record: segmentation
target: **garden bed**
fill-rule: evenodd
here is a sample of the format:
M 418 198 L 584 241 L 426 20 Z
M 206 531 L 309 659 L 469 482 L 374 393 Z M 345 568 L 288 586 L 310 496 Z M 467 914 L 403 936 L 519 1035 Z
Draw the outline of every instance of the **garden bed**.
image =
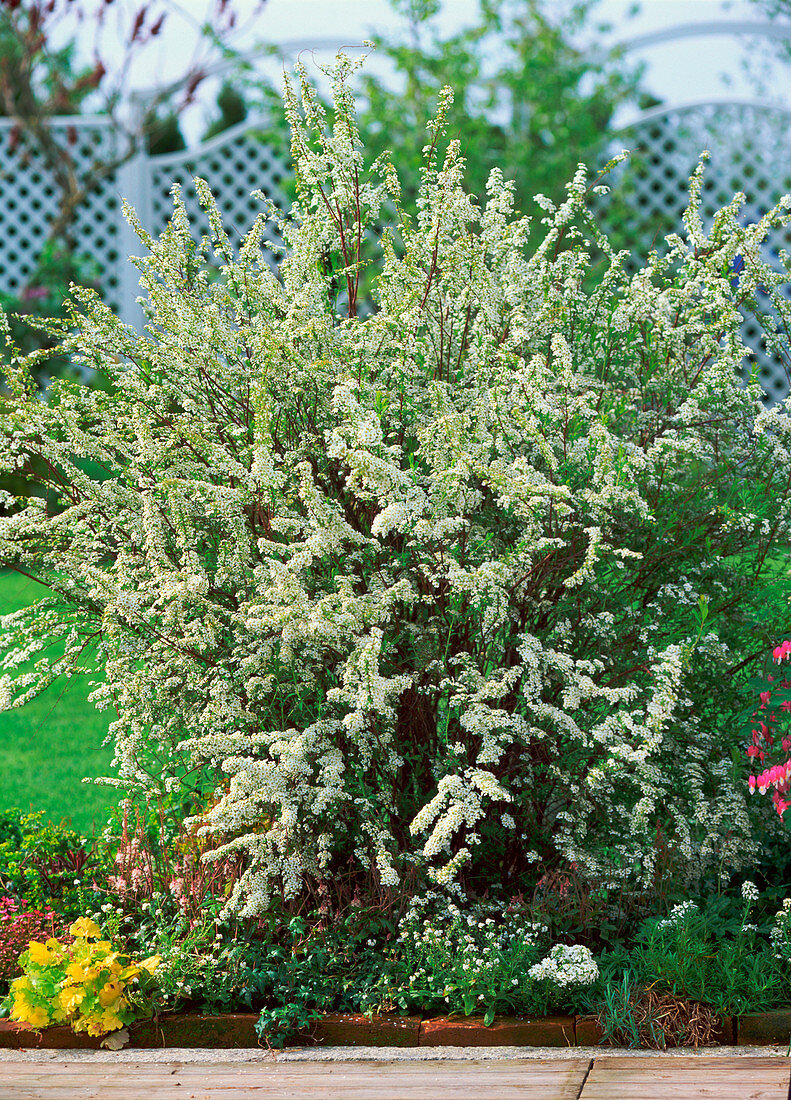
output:
M 600 1043 L 601 1033 L 595 1017 L 553 1016 L 534 1019 L 499 1017 L 489 1027 L 478 1017 L 447 1017 L 422 1020 L 418 1017 L 386 1015 L 372 1017 L 350 1014 L 327 1014 L 289 1045 L 412 1047 L 425 1046 L 461 1046 L 590 1047 Z M 241 1049 L 262 1046 L 254 1028 L 259 1016 L 255 1012 L 209 1016 L 194 1014 L 173 1014 L 131 1024 L 126 1049 L 179 1048 Z M 785 1045 L 791 1036 L 791 1008 L 722 1019 L 717 1045 L 731 1046 Z M 38 1032 L 26 1024 L 0 1020 L 0 1049 L 100 1049 L 104 1038 L 74 1032 L 66 1026 L 54 1026 Z

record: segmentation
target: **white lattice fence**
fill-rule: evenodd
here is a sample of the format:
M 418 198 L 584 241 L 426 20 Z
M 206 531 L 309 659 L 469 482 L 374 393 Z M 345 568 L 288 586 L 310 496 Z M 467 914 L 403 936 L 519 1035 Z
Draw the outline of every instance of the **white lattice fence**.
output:
M 205 219 L 196 200 L 193 179 L 198 174 L 207 180 L 216 196 L 232 240 L 237 241 L 250 227 L 262 204 L 250 194 L 259 189 L 281 207 L 288 203 L 282 184 L 289 170 L 284 160 L 276 155 L 249 124 L 243 124 L 188 152 L 151 157 L 141 154 L 100 180 L 78 209 L 74 235 L 89 278 L 99 286 L 106 300 L 128 320 L 138 321 L 142 318 L 134 302 L 138 293 L 136 272 L 125 259 L 141 247 L 122 217 L 121 198 L 127 198 L 138 211 L 144 227 L 156 235 L 162 232 L 172 212 L 171 188 L 174 181 L 181 182 L 196 236 L 206 229 Z M 28 285 L 51 226 L 58 213 L 58 188 L 40 153 L 23 137 L 18 141 L 16 127 L 6 118 L 0 121 L 0 238 L 3 242 L 0 291 L 14 296 Z M 95 163 L 110 163 L 116 156 L 116 136 L 108 118 L 57 118 L 52 121 L 58 143 L 69 151 L 76 177 L 86 179 Z M 276 242 L 275 230 L 270 227 L 264 238 Z M 273 252 L 264 252 L 268 261 L 274 263 Z
M 121 183 L 126 196 L 137 209 L 143 226 L 154 235 L 161 234 L 173 212 L 171 190 L 175 182 L 179 183 L 196 240 L 208 227 L 206 217 L 197 200 L 193 181 L 197 175 L 207 181 L 223 214 L 224 224 L 232 242 L 237 245 L 262 209 L 261 201 L 252 195 L 259 190 L 280 208 L 288 207 L 288 200 L 283 185 L 291 166 L 264 141 L 251 123 L 246 122 L 193 149 L 180 153 L 138 158 L 125 168 Z M 127 266 L 123 316 L 134 323 L 142 319 L 133 302 L 136 294 L 136 276 Z M 280 243 L 273 225 L 264 234 L 264 242 Z M 140 244 L 127 234 L 128 253 L 134 253 Z M 273 267 L 276 263 L 275 254 L 264 247 L 264 257 Z
M 24 135 L 20 135 L 12 122 L 4 118 L 0 122 L 0 239 L 3 243 L 0 271 L 0 291 L 15 295 L 28 284 L 59 208 L 57 185 L 41 154 Z M 113 179 L 106 179 L 95 192 L 89 193 L 77 212 L 74 235 L 90 278 L 95 277 L 109 303 L 119 309 L 120 227 L 120 203 Z M 85 178 L 95 163 L 111 163 L 116 155 L 116 137 L 108 119 L 99 117 L 53 119 L 51 124 L 59 145 L 68 151 L 77 179 Z
M 206 229 L 206 220 L 197 202 L 193 181 L 196 175 L 207 180 L 223 214 L 225 224 L 232 238 L 239 239 L 250 227 L 261 208 L 261 201 L 252 197 L 252 192 L 259 190 L 281 208 L 289 202 L 282 185 L 291 170 L 245 123 L 225 132 L 196 150 L 178 154 L 167 154 L 150 159 L 150 218 L 154 232 L 161 232 L 172 213 L 171 189 L 174 182 L 181 183 L 189 214 L 197 233 Z M 269 228 L 264 238 L 276 242 L 274 230 Z
M 711 153 L 702 196 L 704 219 L 709 219 L 739 191 L 746 193 L 745 220 L 755 221 L 791 189 L 791 147 L 786 139 L 791 128 L 791 112 L 752 103 L 696 103 L 651 111 L 619 133 L 612 149 L 630 148 L 631 161 L 615 170 L 610 184 L 619 195 L 617 209 L 609 228 L 617 233 L 618 239 L 634 243 L 633 254 L 637 260 L 652 246 L 662 248 L 664 235 L 680 228 L 682 213 L 687 203 L 689 179 L 704 149 Z M 786 398 L 790 385 L 783 365 L 765 351 L 757 321 L 747 316 L 742 330 L 746 342 L 753 350 L 763 386 L 772 401 Z M 791 251 L 791 230 L 773 232 L 765 247 L 765 259 L 776 262 L 780 249 Z

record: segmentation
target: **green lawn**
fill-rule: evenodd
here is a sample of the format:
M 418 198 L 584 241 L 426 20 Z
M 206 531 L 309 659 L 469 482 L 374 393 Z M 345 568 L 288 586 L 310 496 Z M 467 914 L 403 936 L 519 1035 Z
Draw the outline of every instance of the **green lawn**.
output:
M 106 808 L 117 797 L 112 789 L 82 782 L 83 777 L 108 774 L 112 751 L 101 746 L 111 718 L 108 712 L 97 712 L 86 698 L 89 691 L 87 679 L 78 677 L 69 681 L 57 682 L 42 696 L 22 708 L 0 714 L 0 808 L 43 809 L 54 822 L 69 817 L 77 831 L 90 832 L 93 823 L 100 827 L 104 822 Z M 5 614 L 35 600 L 38 593 L 45 592 L 38 585 L 11 572 L 0 571 L 0 614 Z

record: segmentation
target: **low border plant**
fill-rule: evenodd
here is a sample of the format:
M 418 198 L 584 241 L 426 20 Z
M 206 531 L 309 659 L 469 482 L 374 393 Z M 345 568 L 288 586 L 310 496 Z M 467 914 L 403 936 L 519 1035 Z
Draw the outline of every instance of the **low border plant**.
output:
M 20 959 L 23 974 L 11 983 L 11 1019 L 30 1024 L 37 1029 L 63 1023 L 70 1025 L 74 1031 L 100 1036 L 122 1028 L 136 1019 L 152 1014 L 153 1004 L 150 994 L 153 988 L 153 976 L 160 962 L 156 955 L 137 962 L 113 948 L 109 941 L 100 939 L 101 929 L 88 918 L 79 918 L 69 929 L 70 941 L 51 938 L 44 942 L 32 941 Z

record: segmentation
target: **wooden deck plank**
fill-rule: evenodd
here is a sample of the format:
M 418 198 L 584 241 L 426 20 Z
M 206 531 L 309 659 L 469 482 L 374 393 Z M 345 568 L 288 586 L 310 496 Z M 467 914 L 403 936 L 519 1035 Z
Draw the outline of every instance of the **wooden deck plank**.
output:
M 286 1097 L 291 1100 L 469 1100 L 472 1096 L 479 1100 L 576 1100 L 590 1064 L 588 1059 L 568 1061 L 473 1062 L 323 1063 L 247 1063 L 162 1065 L 59 1063 L 10 1063 L 0 1066 L 0 1094 L 3 1100 L 222 1100 L 261 1100 Z
M 686 1100 L 712 1098 L 718 1100 L 788 1100 L 791 1069 L 788 1060 L 782 1057 L 718 1058 L 693 1057 L 687 1058 L 654 1056 L 617 1058 L 597 1057 L 582 1091 L 581 1100 Z
M 617 1057 L 602 1055 L 592 1063 L 587 1059 L 520 1059 L 504 1061 L 409 1061 L 279 1062 L 269 1058 L 251 1062 L 81 1062 L 28 1060 L 0 1062 L 0 1100 L 274 1100 L 472 1100 L 667 1100 L 788 1100 L 791 1063 L 783 1057 L 646 1056 Z

